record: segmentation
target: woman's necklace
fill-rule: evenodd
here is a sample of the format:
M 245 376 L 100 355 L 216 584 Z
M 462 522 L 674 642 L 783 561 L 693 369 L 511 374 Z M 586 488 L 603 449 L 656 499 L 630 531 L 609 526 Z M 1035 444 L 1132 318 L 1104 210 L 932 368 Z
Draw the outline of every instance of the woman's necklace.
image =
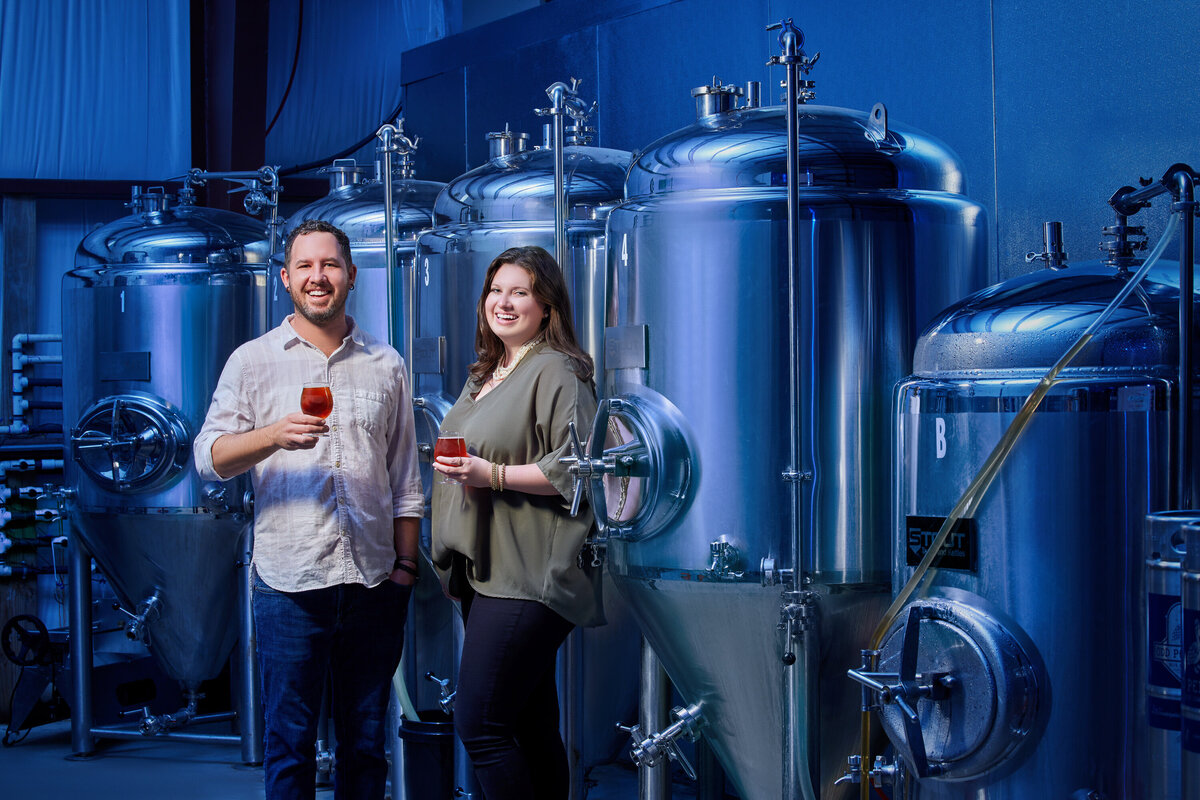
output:
M 507 378 L 509 374 L 513 371 L 525 355 L 534 347 L 541 342 L 542 336 L 539 334 L 519 348 L 514 355 L 509 365 L 505 366 L 498 365 L 491 375 L 494 384 L 498 384 Z

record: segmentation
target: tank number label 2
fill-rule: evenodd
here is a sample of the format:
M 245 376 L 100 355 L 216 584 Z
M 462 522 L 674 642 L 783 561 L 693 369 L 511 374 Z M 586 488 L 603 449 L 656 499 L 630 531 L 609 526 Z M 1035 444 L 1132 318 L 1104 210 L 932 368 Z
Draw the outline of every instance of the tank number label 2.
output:
M 933 564 L 940 569 L 952 569 L 975 572 L 977 568 L 978 536 L 976 521 L 971 518 L 957 520 L 941 549 L 939 558 Z M 923 516 L 906 516 L 905 554 L 907 566 L 916 567 L 928 551 L 946 518 Z

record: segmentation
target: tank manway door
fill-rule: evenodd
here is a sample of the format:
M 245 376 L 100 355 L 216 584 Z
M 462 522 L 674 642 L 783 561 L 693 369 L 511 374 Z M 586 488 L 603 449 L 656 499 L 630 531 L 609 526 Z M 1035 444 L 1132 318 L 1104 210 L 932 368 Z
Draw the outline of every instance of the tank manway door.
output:
M 889 738 L 919 776 L 948 782 L 969 781 L 1015 768 L 1038 741 L 1049 711 L 1049 689 L 1044 665 L 1032 643 L 1014 623 L 979 607 L 980 599 L 973 596 L 960 599 L 928 598 L 914 603 L 898 616 L 880 650 L 878 673 L 859 673 L 851 676 L 875 690 L 882 702 L 880 714 Z
M 682 413 L 664 397 L 647 389 L 639 389 L 637 394 L 625 394 L 601 400 L 586 447 L 575 437 L 573 455 L 563 459 L 576 477 L 574 510 L 585 494 L 596 517 L 600 542 L 609 537 L 642 540 L 664 530 L 690 503 L 697 476 Z
M 190 456 L 191 439 L 186 422 L 178 412 L 163 400 L 148 395 L 126 394 L 102 399 L 85 411 L 71 436 L 72 456 L 85 473 L 105 490 L 121 493 L 145 492 L 160 487 L 178 475 L 185 467 Z

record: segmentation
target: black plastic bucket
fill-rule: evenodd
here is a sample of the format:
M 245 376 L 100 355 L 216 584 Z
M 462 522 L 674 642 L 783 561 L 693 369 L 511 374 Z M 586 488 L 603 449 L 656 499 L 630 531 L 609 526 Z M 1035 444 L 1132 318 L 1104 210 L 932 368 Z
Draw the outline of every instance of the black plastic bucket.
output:
M 420 720 L 403 719 L 398 734 L 402 742 L 404 760 L 403 778 L 408 800 L 452 800 L 455 792 L 454 777 L 454 728 L 450 717 L 442 711 L 420 711 Z

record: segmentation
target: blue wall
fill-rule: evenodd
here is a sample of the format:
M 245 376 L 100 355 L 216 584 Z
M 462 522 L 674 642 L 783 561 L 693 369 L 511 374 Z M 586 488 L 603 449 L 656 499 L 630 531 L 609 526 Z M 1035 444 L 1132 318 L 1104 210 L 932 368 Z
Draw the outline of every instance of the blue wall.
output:
M 764 64 L 779 48 L 767 25 L 790 15 L 804 31 L 808 53 L 822 52 L 814 73 L 818 103 L 865 110 L 882 100 L 893 119 L 941 138 L 959 154 L 965 166 L 969 195 L 986 206 L 993 229 L 991 275 L 995 280 L 1030 271 L 1023 254 L 1041 248 L 1041 222 L 1061 219 L 1072 262 L 1096 259 L 1101 226 L 1112 223 L 1106 200 L 1120 186 L 1160 175 L 1175 161 L 1200 167 L 1199 3 L 1157 0 L 1094 3 L 1087 0 L 976 2 L 783 2 L 779 0 L 556 0 L 467 31 L 446 36 L 462 24 L 462 0 L 305 0 L 305 23 L 295 81 L 267 143 L 267 161 L 283 166 L 321 159 L 373 133 L 402 95 L 408 131 L 422 138 L 416 160 L 419 178 L 448 180 L 485 161 L 485 134 L 509 124 L 540 142 L 541 119 L 532 110 L 547 104 L 546 85 L 573 76 L 581 79 L 581 94 L 599 100 L 598 145 L 635 150 L 694 120 L 690 90 L 719 76 L 725 83 L 763 82 L 764 103 L 778 102 L 779 70 Z M 186 102 L 171 114 L 186 93 L 178 77 L 187 74 L 186 29 L 177 0 L 155 13 L 144 0 L 122 0 L 121 6 L 174 32 L 122 29 L 122 43 L 84 49 L 125 77 L 36 94 L 54 124 L 78 123 L 53 137 L 62 149 L 54 159 L 15 157 L 28 139 L 44 149 L 50 137 L 26 137 L 13 91 L 0 133 L 0 159 L 13 161 L 2 177 L 161 179 L 183 171 L 190 148 Z M 58 284 L 76 245 L 91 226 L 125 214 L 115 202 L 39 201 L 39 328 L 57 331 Z M 262 125 L 279 107 L 295 55 L 298 0 L 271 0 L 268 95 Z M 28 34 L 29 10 L 16 0 L 0 0 L 0 41 L 26 48 L 36 39 L 41 60 L 20 67 L 22 75 L 41 74 L 70 47 L 76 29 Z M 1134 217 L 1153 236 L 1164 227 L 1164 213 L 1160 207 Z M 50 11 L 91 7 L 76 0 L 51 0 Z M 0 84 L 16 90 L 15 71 L 7 70 Z M 363 162 L 374 158 L 373 142 L 358 152 Z M 166 75 L 178 89 L 154 90 Z M 171 60 L 154 58 L 154 48 L 175 54 Z M 76 104 L 82 91 L 91 105 Z
M 865 110 L 882 100 L 893 119 L 939 137 L 958 153 L 965 166 L 969 195 L 987 207 L 993 228 L 991 276 L 997 280 L 1030 271 L 1023 254 L 1041 248 L 1041 222 L 1061 219 L 1072 262 L 1096 259 L 1101 227 L 1113 222 L 1106 201 L 1117 188 L 1143 177 L 1159 177 L 1176 161 L 1200 167 L 1200 96 L 1197 92 L 1200 3 L 1159 0 L 1097 4 L 1088 0 L 976 2 L 781 2 L 777 0 L 617 0 L 598 6 L 586 0 L 560 0 L 404 53 L 401 64 L 408 128 L 425 138 L 417 160 L 422 178 L 448 180 L 486 159 L 485 134 L 509 124 L 540 142 L 541 120 L 531 110 L 546 104 L 545 86 L 572 76 L 581 78 L 581 95 L 599 100 L 599 145 L 636 150 L 695 119 L 689 90 L 718 76 L 727 84 L 762 80 L 764 104 L 777 103 L 781 71 L 764 64 L 778 49 L 776 35 L 765 31 L 766 25 L 791 16 L 806 35 L 806 51 L 822 55 L 811 76 L 816 82 L 817 103 Z M 1166 223 L 1161 208 L 1135 217 L 1153 237 Z

